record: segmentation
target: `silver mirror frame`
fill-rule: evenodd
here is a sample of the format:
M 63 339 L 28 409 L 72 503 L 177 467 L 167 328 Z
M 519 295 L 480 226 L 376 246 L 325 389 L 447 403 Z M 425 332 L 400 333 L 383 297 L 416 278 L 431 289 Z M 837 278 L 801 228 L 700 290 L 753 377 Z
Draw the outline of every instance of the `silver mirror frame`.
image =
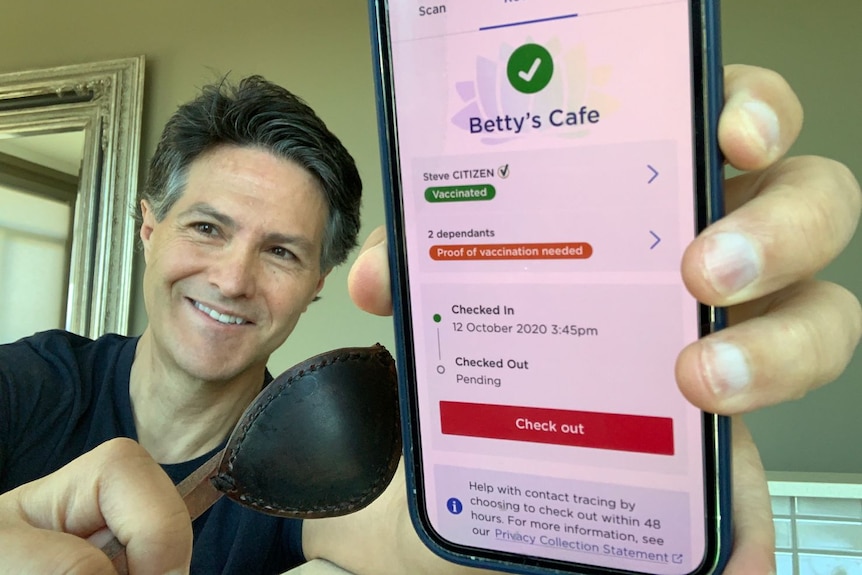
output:
M 72 332 L 94 338 L 106 333 L 128 334 L 129 323 L 135 226 L 130 214 L 137 191 L 143 92 L 144 56 L 37 70 L 0 74 L 0 133 L 19 135 L 35 135 L 80 130 L 84 130 L 85 140 L 79 187 L 74 209 L 71 256 L 65 328 Z

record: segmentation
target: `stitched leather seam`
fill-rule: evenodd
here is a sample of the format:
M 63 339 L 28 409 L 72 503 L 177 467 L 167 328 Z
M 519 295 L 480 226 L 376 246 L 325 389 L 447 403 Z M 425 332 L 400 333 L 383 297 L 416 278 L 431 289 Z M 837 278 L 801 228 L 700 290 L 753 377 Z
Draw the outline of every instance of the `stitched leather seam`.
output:
M 236 459 L 252 426 L 266 407 L 281 395 L 285 389 L 303 378 L 324 368 L 340 362 L 360 360 L 366 361 L 377 360 L 386 367 L 391 369 L 394 364 L 394 360 L 385 348 L 378 344 L 370 348 L 355 348 L 338 355 L 325 357 L 320 361 L 300 370 L 283 381 L 274 390 L 267 390 L 268 394 L 265 401 L 261 402 L 247 417 L 243 417 L 244 422 L 237 437 L 235 446 L 230 452 L 227 462 L 228 471 L 233 472 Z M 245 504 L 265 512 L 288 513 L 296 517 L 313 517 L 334 512 L 348 512 L 359 509 L 371 502 L 366 500 L 369 495 L 376 493 L 389 484 L 397 466 L 397 458 L 386 465 L 378 467 L 375 471 L 378 478 L 373 485 L 348 501 L 337 505 L 319 506 L 311 510 L 299 510 L 270 504 L 261 498 L 239 493 L 238 498 Z M 232 478 L 228 475 L 219 472 L 214 479 L 223 487 L 231 486 L 227 492 L 237 493 Z M 393 443 L 400 443 L 400 425 L 393 429 Z M 393 385 L 390 401 L 397 406 L 397 393 Z

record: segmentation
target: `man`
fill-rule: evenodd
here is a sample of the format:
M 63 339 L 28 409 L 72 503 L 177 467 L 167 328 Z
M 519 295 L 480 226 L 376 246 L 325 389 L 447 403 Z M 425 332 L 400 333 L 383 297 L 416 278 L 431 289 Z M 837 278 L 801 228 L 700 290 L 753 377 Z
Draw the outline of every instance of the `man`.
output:
M 328 270 L 326 260 L 314 263 L 315 256 L 327 253 L 325 222 L 334 209 L 321 199 L 321 185 L 311 170 L 270 151 L 219 139 L 162 189 L 174 189 L 175 202 L 160 213 L 152 196 L 143 198 L 141 235 L 147 262 L 144 291 L 151 323 L 139 341 L 125 339 L 126 357 L 100 357 L 101 370 L 128 371 L 130 406 L 124 407 L 122 395 L 109 402 L 113 409 L 126 409 L 134 424 L 127 430 L 177 481 L 218 446 L 263 382 L 266 356 L 288 335 L 301 311 L 317 294 Z M 681 391 L 700 408 L 732 415 L 791 398 L 834 378 L 849 360 L 862 331 L 860 303 L 842 288 L 809 279 L 845 246 L 859 219 L 859 186 L 843 166 L 816 158 L 782 160 L 800 130 L 802 111 L 793 93 L 778 75 L 752 68 L 729 66 L 726 77 L 727 103 L 720 125 L 719 141 L 730 164 L 752 172 L 728 181 L 728 205 L 733 212 L 699 236 L 686 250 L 682 272 L 691 293 L 706 303 L 731 306 L 734 326 L 683 349 L 676 366 Z M 215 509 L 195 523 L 196 548 L 192 566 L 202 572 L 219 572 L 223 563 L 240 572 L 270 572 L 304 558 L 323 557 L 360 574 L 457 573 L 465 570 L 438 560 L 422 547 L 410 526 L 404 500 L 403 477 L 399 474 L 385 494 L 364 510 L 345 517 L 305 521 L 301 533 L 296 522 L 242 517 L 241 511 Z M 741 422 L 736 425 L 734 443 L 736 544 L 726 573 L 754 574 L 774 572 L 773 535 L 768 497 L 757 453 Z M 18 547 L 36 539 L 31 526 L 70 532 L 64 525 L 43 519 L 71 510 L 62 500 L 46 502 L 82 468 L 65 469 L 47 483 L 30 485 L 0 497 L 0 530 L 5 526 Z M 383 234 L 374 231 L 350 273 L 351 294 L 360 307 L 374 313 L 390 312 Z M 71 447 L 42 467 L 28 479 L 19 473 L 11 484 L 8 478 L 21 458 L 33 462 L 0 426 L 0 491 L 48 472 L 77 455 Z M 16 425 L 30 450 L 39 450 L 35 429 L 50 435 L 33 417 Z M 7 394 L 13 370 L 9 348 L 0 351 L 0 394 Z M 85 498 L 106 519 L 95 527 L 111 525 L 118 508 Z M 63 566 L 33 555 L 18 561 L 17 572 L 30 567 Z M 43 516 L 21 519 L 21 509 L 41 512 Z M 209 117 L 231 116 L 228 110 L 215 107 Z M 74 446 L 82 454 L 94 446 L 83 442 Z M 262 556 L 237 564 L 239 554 Z M 80 406 L 76 421 L 86 418 L 87 410 Z M 182 533 L 181 516 L 170 527 Z M 225 558 L 219 545 L 236 549 Z M 255 529 L 259 545 L 243 529 Z M 8 556 L 0 532 L 0 556 Z M 220 554 L 209 564 L 203 553 Z
M 154 155 L 137 212 L 145 262 L 143 293 L 150 323 L 139 338 L 104 337 L 94 342 L 63 332 L 46 332 L 2 348 L 0 359 L 0 492 L 47 474 L 115 436 L 133 438 L 161 465 L 176 484 L 220 448 L 242 413 L 269 379 L 265 366 L 270 354 L 284 342 L 305 310 L 322 289 L 327 273 L 346 258 L 358 234 L 361 182 L 352 158 L 311 109 L 287 91 L 253 76 L 234 87 L 225 83 L 204 88 L 199 98 L 179 108 L 167 124 Z M 194 524 L 196 549 L 191 567 L 198 573 L 279 573 L 302 561 L 301 522 L 266 516 L 221 500 Z

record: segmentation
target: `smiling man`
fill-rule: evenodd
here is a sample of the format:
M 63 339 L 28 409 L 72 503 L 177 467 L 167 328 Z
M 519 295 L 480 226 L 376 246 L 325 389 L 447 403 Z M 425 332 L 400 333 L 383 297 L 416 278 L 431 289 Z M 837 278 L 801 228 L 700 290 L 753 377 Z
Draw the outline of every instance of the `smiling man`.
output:
M 140 441 L 160 463 L 184 461 L 216 447 L 260 389 L 269 355 L 284 342 L 307 307 L 323 287 L 327 269 L 321 259 L 324 233 L 329 207 L 313 176 L 304 168 L 261 149 L 222 143 L 200 155 L 189 167 L 184 192 L 160 221 L 149 200 L 141 200 L 142 223 L 140 231 L 147 266 L 144 277 L 144 296 L 151 322 L 139 341 L 129 384 Z M 199 426 L 197 405 L 207 405 L 213 425 Z M 189 404 L 190 410 L 175 409 Z
M 0 349 L 0 493 L 43 476 L 114 437 L 134 438 L 177 483 L 220 449 L 246 407 L 271 378 L 265 367 L 271 353 L 285 342 L 309 304 L 317 297 L 331 268 L 343 262 L 356 243 L 362 184 L 352 156 L 309 107 L 285 89 L 253 76 L 234 86 L 226 82 L 204 88 L 196 99 L 180 107 L 167 123 L 150 166 L 147 183 L 140 195 L 136 212 L 146 266 L 142 287 L 149 323 L 141 337 L 103 336 L 94 342 L 62 331 L 45 332 Z M 264 516 L 222 499 L 194 523 L 195 548 L 191 571 L 199 573 L 279 573 L 303 561 L 301 521 Z

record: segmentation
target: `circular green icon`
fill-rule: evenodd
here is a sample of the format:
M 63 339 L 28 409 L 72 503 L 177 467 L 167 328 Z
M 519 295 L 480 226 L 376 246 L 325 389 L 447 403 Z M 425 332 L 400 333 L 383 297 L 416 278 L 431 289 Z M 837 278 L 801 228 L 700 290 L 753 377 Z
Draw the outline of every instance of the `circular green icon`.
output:
M 442 319 L 442 317 L 438 314 L 434 314 L 433 319 L 435 322 L 439 323 Z
M 523 93 L 530 94 L 538 92 L 547 86 L 553 75 L 553 60 L 547 49 L 537 44 L 525 44 L 516 49 L 509 58 L 507 66 L 507 76 L 510 83 L 515 90 Z

